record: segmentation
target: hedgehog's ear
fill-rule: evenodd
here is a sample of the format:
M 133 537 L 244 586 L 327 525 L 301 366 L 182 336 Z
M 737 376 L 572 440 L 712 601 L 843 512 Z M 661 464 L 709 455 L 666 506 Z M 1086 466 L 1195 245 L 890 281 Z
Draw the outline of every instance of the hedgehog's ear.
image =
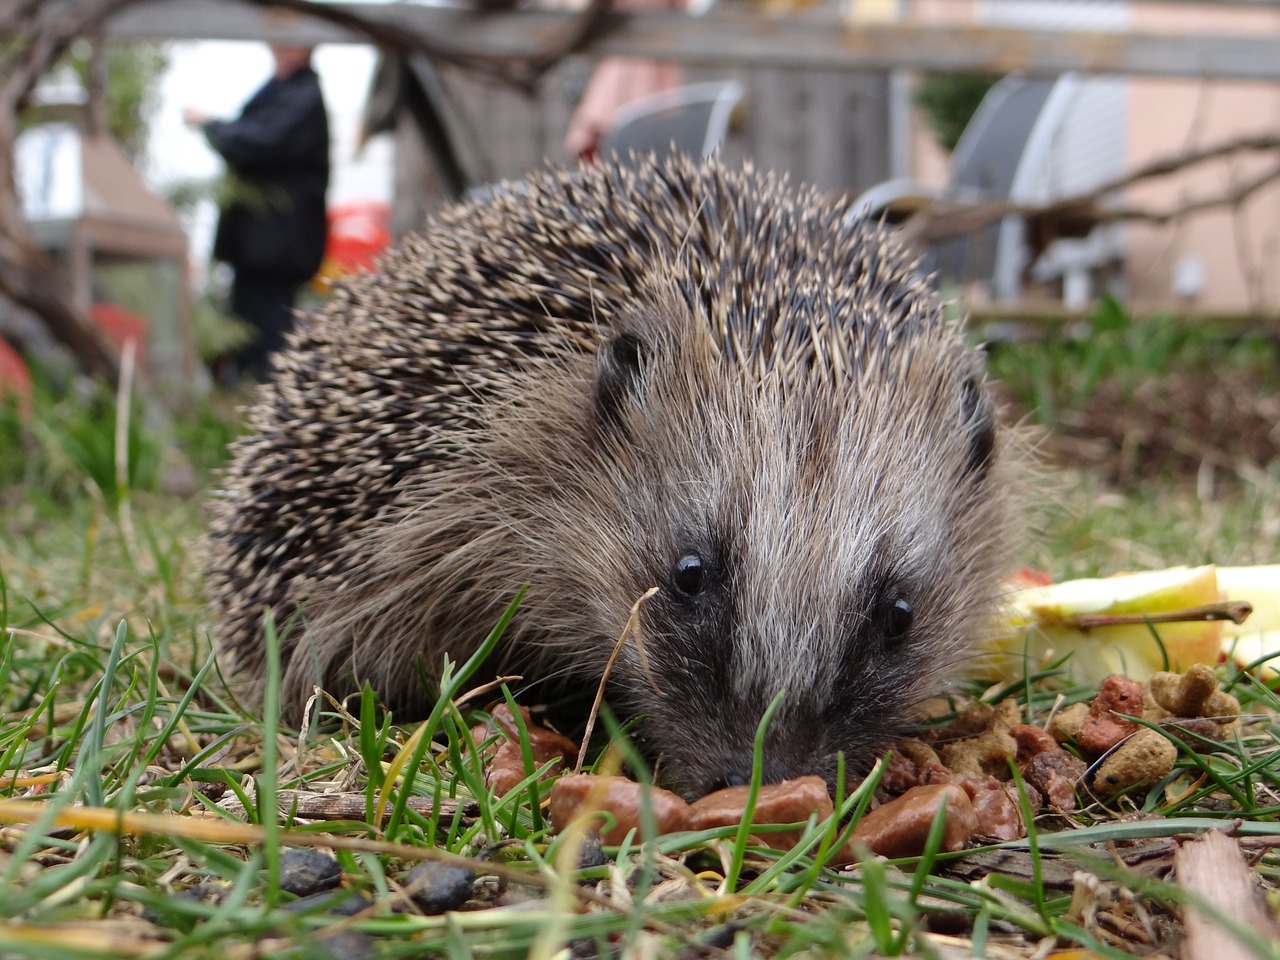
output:
M 983 385 L 976 376 L 965 377 L 962 386 L 961 424 L 967 437 L 969 448 L 965 468 L 965 475 L 974 475 L 975 482 L 981 482 L 988 474 L 995 443 L 995 424 L 991 401 Z
M 637 395 L 648 347 L 639 335 L 630 331 L 621 331 L 599 346 L 596 356 L 594 390 L 594 407 L 597 420 L 602 426 L 617 427 L 622 423 L 624 408 Z

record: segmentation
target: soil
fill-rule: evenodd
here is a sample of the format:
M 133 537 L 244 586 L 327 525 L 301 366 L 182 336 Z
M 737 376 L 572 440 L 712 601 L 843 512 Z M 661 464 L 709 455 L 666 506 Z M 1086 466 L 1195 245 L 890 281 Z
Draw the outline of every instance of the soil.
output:
M 1210 371 L 1201 376 L 1182 372 L 1150 380 L 1129 391 L 1114 382 L 1105 382 L 1081 408 L 1061 412 L 1060 421 L 1041 447 L 1050 463 L 1099 469 L 1110 482 L 1124 489 L 1138 486 L 1154 475 L 1194 477 L 1209 469 L 1228 477 L 1247 466 L 1261 467 L 1280 458 L 1280 393 L 1257 380 L 1222 380 Z

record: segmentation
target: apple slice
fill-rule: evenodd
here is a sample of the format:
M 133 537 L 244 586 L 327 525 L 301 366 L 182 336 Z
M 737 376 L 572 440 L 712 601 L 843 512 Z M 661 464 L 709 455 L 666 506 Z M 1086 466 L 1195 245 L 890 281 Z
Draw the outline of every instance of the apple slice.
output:
M 980 673 L 1012 680 L 1070 654 L 1064 668 L 1076 682 L 1096 684 L 1111 673 L 1123 673 L 1139 681 L 1162 669 L 1181 671 L 1196 663 L 1217 664 L 1224 631 L 1221 619 L 1204 619 L 1223 615 L 1216 567 L 1207 565 L 1071 581 L 1019 590 L 1010 596 L 1003 621 L 983 644 L 978 666 Z
M 1229 599 L 1249 601 L 1254 612 L 1244 625 L 1225 624 L 1222 643 L 1223 652 L 1241 667 L 1246 667 L 1268 656 L 1275 658 L 1255 668 L 1263 680 L 1273 680 L 1280 676 L 1280 564 L 1218 568 L 1219 586 Z

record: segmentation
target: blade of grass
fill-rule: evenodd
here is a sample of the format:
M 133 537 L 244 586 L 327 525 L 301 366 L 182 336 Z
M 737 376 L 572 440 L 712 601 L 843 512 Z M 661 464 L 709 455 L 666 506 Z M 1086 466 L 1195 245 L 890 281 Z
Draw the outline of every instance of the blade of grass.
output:
M 439 695 L 431 713 L 414 734 L 416 741 L 412 751 L 406 758 L 409 770 L 417 770 L 446 709 L 465 683 L 492 653 L 511 621 L 527 589 L 527 585 L 522 585 L 482 644 L 455 674 L 447 661 L 442 675 Z M 385 824 L 384 835 L 388 841 L 393 841 L 400 830 L 412 780 L 406 777 L 402 789 L 396 791 L 392 811 Z M 385 809 L 388 791 L 394 784 L 395 778 L 389 770 L 386 788 L 379 794 L 378 810 Z
M 778 691 L 765 711 L 758 725 L 753 746 L 753 758 L 751 779 L 742 819 L 734 842 L 729 866 L 725 878 L 725 889 L 730 892 L 735 891 L 745 857 L 748 838 L 763 776 L 763 759 L 764 739 L 769 723 L 785 697 L 786 692 L 785 688 Z
M 265 893 L 267 908 L 275 908 L 279 896 L 281 835 L 280 814 L 277 803 L 278 779 L 279 691 L 281 672 L 280 648 L 273 611 L 267 609 L 263 621 L 266 661 L 266 680 L 263 699 L 262 769 L 256 780 L 256 800 L 263 832 L 263 853 L 268 873 L 268 880 Z

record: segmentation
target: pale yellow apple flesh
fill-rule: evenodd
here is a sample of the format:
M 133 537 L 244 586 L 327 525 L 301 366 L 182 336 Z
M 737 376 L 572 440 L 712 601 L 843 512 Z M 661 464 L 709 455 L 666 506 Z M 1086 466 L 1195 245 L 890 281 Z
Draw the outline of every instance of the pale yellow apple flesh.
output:
M 1097 684 L 1110 673 L 1123 673 L 1140 681 L 1161 670 L 1183 671 L 1195 663 L 1217 664 L 1224 636 L 1222 621 L 1202 621 L 1148 624 L 1140 619 L 1215 603 L 1221 599 L 1216 567 L 1209 565 L 1072 581 L 1015 591 L 1008 599 L 1005 618 L 983 645 L 977 668 L 981 674 L 1011 680 L 1039 670 L 1070 654 L 1062 668 L 1075 682 Z M 1087 625 L 1091 617 L 1130 614 L 1137 623 L 1102 626 Z
M 1241 667 L 1248 667 L 1268 657 L 1273 658 L 1255 668 L 1262 680 L 1272 680 L 1280 676 L 1280 565 L 1261 565 L 1244 567 L 1218 567 L 1219 586 L 1229 598 L 1247 600 L 1253 605 L 1253 613 L 1243 625 L 1225 624 L 1223 637 L 1223 652 Z

